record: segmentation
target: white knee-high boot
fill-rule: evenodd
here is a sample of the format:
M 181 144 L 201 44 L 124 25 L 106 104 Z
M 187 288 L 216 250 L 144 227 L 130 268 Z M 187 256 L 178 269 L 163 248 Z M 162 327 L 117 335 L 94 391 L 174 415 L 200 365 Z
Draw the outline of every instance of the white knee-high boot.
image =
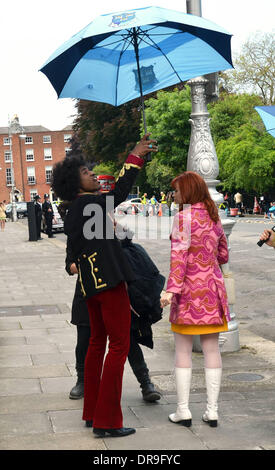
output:
M 187 427 L 190 427 L 192 423 L 192 417 L 191 413 L 189 409 L 189 398 L 191 381 L 192 373 L 192 368 L 180 368 L 176 367 L 175 370 L 176 385 L 177 395 L 177 408 L 176 413 L 169 414 L 169 420 L 175 423 L 181 424 Z
M 218 422 L 218 400 L 221 382 L 222 368 L 205 368 L 205 374 L 207 397 L 207 408 L 202 418 L 206 422 L 212 427 L 216 427 Z

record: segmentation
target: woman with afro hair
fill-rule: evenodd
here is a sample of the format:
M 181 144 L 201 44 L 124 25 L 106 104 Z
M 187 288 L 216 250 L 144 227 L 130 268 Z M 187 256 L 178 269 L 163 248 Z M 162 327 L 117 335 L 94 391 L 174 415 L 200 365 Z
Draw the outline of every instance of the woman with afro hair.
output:
M 107 193 L 100 193 L 100 185 L 94 172 L 90 170 L 81 155 L 71 155 L 54 166 L 52 187 L 58 198 L 71 202 L 65 218 L 64 231 L 67 235 L 77 267 L 82 292 L 88 307 L 91 331 L 89 346 L 85 361 L 84 384 L 84 401 L 83 418 L 87 426 L 93 426 L 94 435 L 102 437 L 106 434 L 115 437 L 121 437 L 134 433 L 136 429 L 123 427 L 123 418 L 121 408 L 121 397 L 123 372 L 129 349 L 131 316 L 129 299 L 127 291 L 127 284 L 135 279 L 133 272 L 122 249 L 120 242 L 116 237 L 111 213 L 113 209 L 126 199 L 137 176 L 144 163 L 143 159 L 148 153 L 157 151 L 156 142 L 146 134 L 128 156 L 116 182 L 115 189 Z M 104 360 L 107 339 L 109 343 L 108 352 Z

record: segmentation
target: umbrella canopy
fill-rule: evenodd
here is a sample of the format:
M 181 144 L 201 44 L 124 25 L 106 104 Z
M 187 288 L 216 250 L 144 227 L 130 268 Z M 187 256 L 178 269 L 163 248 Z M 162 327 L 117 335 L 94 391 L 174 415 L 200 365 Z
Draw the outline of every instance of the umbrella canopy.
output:
M 222 28 L 201 17 L 157 7 L 148 7 L 120 13 L 114 13 L 99 16 L 55 51 L 40 70 L 47 76 L 60 98 L 76 98 L 107 103 L 117 106 L 141 96 L 189 79 L 201 75 L 232 68 L 231 49 L 230 45 L 231 35 Z
M 267 131 L 268 132 L 274 137 L 275 137 L 275 106 L 259 106 L 255 107 L 256 110 L 259 114 L 264 124 Z

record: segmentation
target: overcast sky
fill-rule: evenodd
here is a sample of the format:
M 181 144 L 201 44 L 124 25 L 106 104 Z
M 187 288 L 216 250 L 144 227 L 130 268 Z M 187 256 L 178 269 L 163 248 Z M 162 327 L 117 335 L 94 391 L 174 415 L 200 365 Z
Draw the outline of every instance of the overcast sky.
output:
M 38 71 L 45 61 L 62 43 L 89 23 L 98 15 L 154 5 L 179 11 L 186 12 L 186 0 L 170 0 L 103 0 L 96 2 L 92 0 L 78 0 L 73 2 L 69 0 L 49 0 L 42 2 L 35 0 L 13 0 L 12 2 L 4 1 L 1 6 L 0 33 L 1 59 L 0 88 L 1 92 L 0 109 L 0 127 L 8 125 L 8 118 L 17 114 L 22 125 L 42 125 L 52 130 L 58 130 L 73 122 L 72 116 L 75 112 L 72 99 L 58 99 L 55 91 L 45 75 Z M 233 35 L 232 44 L 233 57 L 239 51 L 241 46 L 246 39 L 257 31 L 268 32 L 275 32 L 275 0 L 201 0 L 202 16 L 216 23 Z

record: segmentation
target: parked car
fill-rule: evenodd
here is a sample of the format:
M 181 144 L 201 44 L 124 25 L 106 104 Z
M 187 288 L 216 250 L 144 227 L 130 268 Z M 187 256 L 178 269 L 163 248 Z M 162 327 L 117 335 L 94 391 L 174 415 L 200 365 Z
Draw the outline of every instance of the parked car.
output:
M 64 228 L 64 223 L 58 211 L 57 206 L 55 203 L 52 203 L 53 210 L 54 214 L 52 226 L 52 230 L 55 232 L 63 232 Z M 43 214 L 42 216 L 41 226 L 41 230 L 44 234 L 46 231 L 46 224 L 45 219 Z
M 27 217 L 27 203 L 25 202 L 16 202 L 16 206 L 17 216 L 19 218 Z M 6 213 L 8 218 L 12 218 L 12 205 L 10 202 L 6 207 Z
M 136 214 L 142 212 L 143 210 L 143 204 L 141 204 L 141 198 L 132 198 L 134 199 L 130 199 L 123 202 L 116 208 L 116 213 L 122 212 L 125 214 L 131 214 L 134 207 L 134 209 Z

